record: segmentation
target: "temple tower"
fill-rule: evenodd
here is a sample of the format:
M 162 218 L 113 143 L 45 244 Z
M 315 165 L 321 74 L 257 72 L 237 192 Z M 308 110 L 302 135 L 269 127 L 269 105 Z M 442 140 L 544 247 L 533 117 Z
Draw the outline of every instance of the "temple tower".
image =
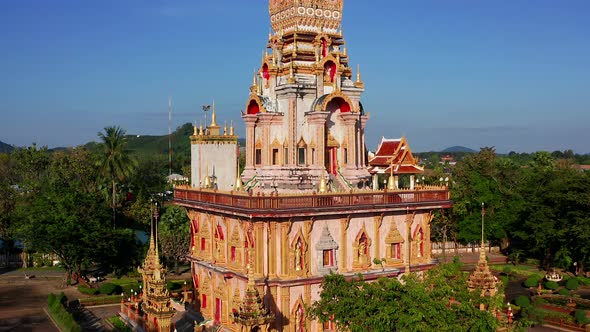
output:
M 193 134 L 190 138 L 191 142 L 191 183 L 193 187 L 229 191 L 234 190 L 235 180 L 236 180 L 239 149 L 238 144 L 238 136 L 235 135 L 233 123 L 230 124 L 229 131 L 227 124 L 222 127 L 217 124 L 217 117 L 215 104 L 213 101 L 212 108 L 211 123 L 205 128 L 195 125 Z
M 481 224 L 482 234 L 479 259 L 474 271 L 470 275 L 468 279 L 468 289 L 471 291 L 479 290 L 482 297 L 491 297 L 497 294 L 499 281 L 497 279 L 492 273 L 489 268 L 485 252 L 484 231 L 484 224 L 485 210 L 484 203 L 482 203 L 482 226 Z M 484 310 L 486 309 L 484 304 L 480 304 L 480 309 Z
M 363 110 L 360 100 L 364 87 L 359 70 L 354 81 L 344 37 L 340 28 L 343 5 L 343 0 L 286 1 L 271 0 L 269 5 L 272 29 L 260 66 L 253 80 L 243 119 L 246 125 L 246 167 L 243 174 L 244 182 L 256 177 L 262 189 L 281 187 L 290 190 L 309 190 L 318 184 L 322 176 L 333 178 L 339 189 L 346 190 L 364 186 L 369 178 L 365 153 L 365 125 L 369 117 Z
M 146 316 L 146 327 L 148 331 L 161 332 L 171 332 L 171 320 L 175 313 L 175 309 L 172 306 L 169 292 L 166 286 L 166 277 L 165 279 L 166 270 L 161 264 L 159 257 L 157 238 L 157 226 L 158 212 L 156 207 L 152 218 L 151 227 L 150 243 L 147 255 L 143 265 L 139 270 L 142 275 L 144 287 L 141 307 L 143 312 Z

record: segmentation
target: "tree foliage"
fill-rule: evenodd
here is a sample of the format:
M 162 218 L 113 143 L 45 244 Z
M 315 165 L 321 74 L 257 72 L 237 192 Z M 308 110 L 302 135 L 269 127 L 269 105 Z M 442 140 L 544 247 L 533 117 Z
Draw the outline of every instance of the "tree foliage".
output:
M 492 148 L 483 148 L 479 153 L 467 156 L 454 167 L 451 184 L 451 193 L 454 203 L 453 210 L 435 219 L 433 223 L 433 230 L 443 227 L 457 231 L 459 241 L 465 243 L 475 243 L 480 237 L 481 203 L 485 202 L 486 207 L 485 224 L 487 238 L 499 244 L 501 249 L 515 258 L 537 258 L 545 268 L 558 267 L 569 269 L 576 263 L 579 270 L 589 263 L 590 257 L 590 172 L 582 172 L 575 168 L 573 162 L 578 158 L 571 150 L 560 153 L 537 152 L 530 155 L 511 153 L 506 157 L 498 156 Z
M 188 255 L 189 251 L 190 241 L 189 220 L 185 209 L 178 206 L 167 206 L 164 213 L 162 214 L 159 229 L 159 237 L 162 248 L 162 252 L 167 261 L 173 263 L 175 271 L 178 275 L 178 265 L 179 261 Z
M 451 264 L 438 267 L 424 273 L 423 277 L 413 274 L 403 277 L 403 281 L 391 278 L 383 278 L 373 282 L 365 282 L 360 275 L 349 279 L 341 275 L 332 274 L 324 278 L 320 295 L 320 300 L 313 303 L 309 311 L 310 316 L 323 322 L 332 320 L 340 330 L 348 330 L 352 332 L 381 331 L 494 331 L 499 321 L 487 311 L 479 311 L 479 304 L 483 303 L 493 308 L 499 306 L 502 301 L 501 294 L 491 298 L 481 298 L 478 292 L 469 292 L 467 288 L 466 277 L 460 270 L 459 265 Z

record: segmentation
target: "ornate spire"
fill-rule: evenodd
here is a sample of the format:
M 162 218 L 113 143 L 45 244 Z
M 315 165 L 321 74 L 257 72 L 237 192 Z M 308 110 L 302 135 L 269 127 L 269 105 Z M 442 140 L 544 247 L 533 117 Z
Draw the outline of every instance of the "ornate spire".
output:
M 237 173 L 236 180 L 234 188 L 235 191 L 242 191 L 243 189 L 243 185 L 240 174 L 239 160 L 238 159 L 237 168 Z
M 142 298 L 141 308 L 148 317 L 149 326 L 147 330 L 160 331 L 165 331 L 170 330 L 171 319 L 175 312 L 171 304 L 170 295 L 166 285 L 166 281 L 165 277 L 166 271 L 161 265 L 159 258 L 158 247 L 158 235 L 157 226 L 159 214 L 157 203 L 151 206 L 152 213 L 151 218 L 151 222 L 150 243 L 147 255 L 143 265 L 139 270 L 142 275 L 144 286 Z
M 325 193 L 328 191 L 328 187 L 326 179 L 324 175 L 325 174 L 322 174 L 320 179 L 319 186 L 319 192 L 321 193 Z
M 495 295 L 498 289 L 498 280 L 491 272 L 487 263 L 484 242 L 484 228 L 485 206 L 482 202 L 482 209 L 481 213 L 482 217 L 482 236 L 479 260 L 474 271 L 470 275 L 468 279 L 468 290 L 473 291 L 478 288 L 483 296 L 491 296 Z
M 230 123 L 230 131 L 229 135 L 232 136 L 234 136 L 234 131 L 233 120 L 231 120 Z
M 255 327 L 265 328 L 266 327 L 275 320 L 275 316 L 269 309 L 265 307 L 264 303 L 255 285 L 254 274 L 253 270 L 248 264 L 248 282 L 244 298 L 238 312 L 234 314 L 233 318 L 234 322 L 248 328 L 248 330 L 252 330 Z M 250 251 L 249 255 L 253 258 L 251 247 L 249 250 Z
M 211 123 L 210 127 L 217 127 L 216 118 L 216 113 L 215 100 L 213 100 L 212 109 Z
M 355 87 L 360 88 L 364 88 L 364 84 L 361 79 L 361 76 L 360 65 L 357 65 L 357 72 L 356 79 L 355 84 L 354 82 Z

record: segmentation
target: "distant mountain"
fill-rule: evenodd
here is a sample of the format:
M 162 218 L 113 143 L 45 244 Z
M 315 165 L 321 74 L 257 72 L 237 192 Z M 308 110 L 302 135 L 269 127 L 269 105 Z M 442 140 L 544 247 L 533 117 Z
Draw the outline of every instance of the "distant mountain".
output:
M 454 153 L 458 152 L 467 153 L 476 153 L 478 152 L 474 150 L 466 147 L 460 146 L 454 146 L 445 149 L 440 152 L 445 153 Z
M 15 148 L 12 145 L 5 143 L 1 141 L 0 142 L 0 153 L 10 153 Z

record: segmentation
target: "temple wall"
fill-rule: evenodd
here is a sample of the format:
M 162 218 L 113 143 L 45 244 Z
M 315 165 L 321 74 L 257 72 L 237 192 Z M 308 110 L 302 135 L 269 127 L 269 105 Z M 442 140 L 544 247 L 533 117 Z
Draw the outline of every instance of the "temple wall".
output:
M 195 144 L 191 144 L 191 182 L 193 187 L 200 187 L 204 178 L 207 174 L 207 167 L 209 176 L 215 174 L 217 181 L 217 189 L 227 191 L 233 190 L 237 174 L 237 141 L 233 142 L 199 142 Z

